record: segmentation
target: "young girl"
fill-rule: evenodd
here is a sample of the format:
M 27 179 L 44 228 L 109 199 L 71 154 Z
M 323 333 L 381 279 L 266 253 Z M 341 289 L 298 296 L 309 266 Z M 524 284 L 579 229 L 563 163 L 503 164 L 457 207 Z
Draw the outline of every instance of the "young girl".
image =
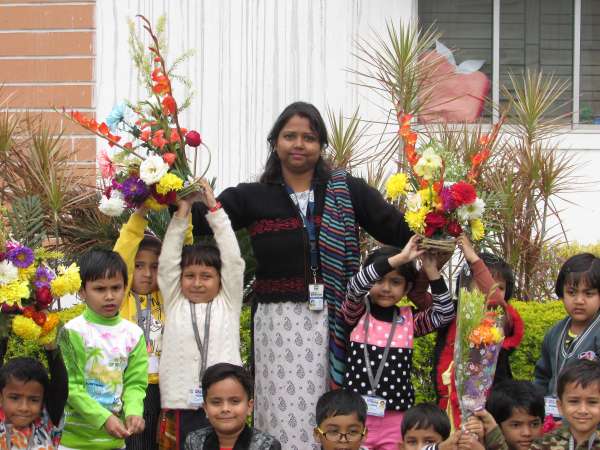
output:
M 227 215 L 215 199 L 208 183 L 201 181 L 203 192 L 194 194 L 180 201 L 177 210 L 168 227 L 159 259 L 158 282 L 164 301 L 166 317 L 159 373 L 162 412 L 161 416 L 159 444 L 160 449 L 182 449 L 188 433 L 209 424 L 201 407 L 203 403 L 201 381 L 205 368 L 223 361 L 241 366 L 239 328 L 242 302 L 244 265 L 236 238 Z M 206 218 L 213 231 L 217 246 L 202 244 L 184 247 L 184 238 L 189 221 L 189 215 L 193 202 L 198 200 L 202 201 L 208 209 Z
M 523 336 L 523 322 L 517 311 L 506 303 L 512 295 L 512 271 L 506 271 L 507 265 L 501 259 L 495 258 L 503 263 L 504 270 L 499 270 L 497 265 L 492 265 L 493 275 L 482 258 L 475 251 L 471 243 L 465 235 L 461 235 L 458 240 L 458 244 L 462 251 L 466 261 L 466 265 L 457 284 L 472 289 L 476 287 L 486 295 L 491 292 L 491 301 L 503 307 L 508 321 L 505 330 L 506 337 L 503 343 L 504 354 L 499 358 L 498 372 L 505 374 L 510 374 L 510 369 L 503 365 L 508 363 L 508 352 L 518 347 Z M 453 429 L 458 429 L 461 422 L 458 400 L 454 383 L 453 368 L 454 346 L 456 331 L 456 321 L 452 321 L 449 325 L 438 333 L 435 344 L 433 377 L 438 398 L 438 405 L 448 413 Z M 487 261 L 494 262 L 489 258 L 485 257 Z M 419 296 L 418 292 L 412 294 Z
M 454 306 L 446 285 L 437 268 L 437 261 L 433 255 L 418 249 L 418 236 L 413 236 L 401 252 L 394 248 L 384 247 L 375 251 L 366 259 L 363 268 L 349 281 L 347 298 L 341 307 L 347 324 L 354 327 L 350 337 L 344 387 L 359 393 L 365 398 L 368 407 L 367 428 L 369 432 L 364 444 L 369 448 L 384 449 L 396 449 L 401 439 L 401 424 L 404 411 L 414 404 L 414 392 L 411 381 L 413 336 L 422 336 L 450 322 L 455 316 Z M 420 255 L 430 282 L 433 294 L 433 305 L 424 311 L 414 313 L 411 307 L 397 307 L 396 303 L 410 290 L 415 280 L 417 273 L 412 261 Z

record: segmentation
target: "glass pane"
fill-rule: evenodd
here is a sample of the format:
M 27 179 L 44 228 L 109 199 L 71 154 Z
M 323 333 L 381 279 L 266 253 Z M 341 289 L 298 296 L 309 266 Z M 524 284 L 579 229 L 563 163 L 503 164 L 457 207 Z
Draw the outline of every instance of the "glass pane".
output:
M 441 42 L 453 51 L 457 65 L 466 60 L 478 59 L 486 61 L 480 70 L 488 77 L 489 83 L 487 95 L 491 97 L 492 62 L 493 0 L 420 0 L 418 4 L 418 13 L 421 26 L 425 28 L 434 23 L 442 35 Z M 491 117 L 489 105 L 487 102 L 482 115 L 488 119 Z
M 582 12 L 581 17 L 581 58 L 580 81 L 580 123 L 592 123 L 600 125 L 600 9 L 600 1 L 596 0 L 582 0 L 581 5 Z
M 526 68 L 554 75 L 571 83 L 573 71 L 572 67 L 573 55 L 573 0 L 501 0 L 500 57 L 500 84 L 508 87 L 510 84 L 509 73 L 518 75 L 523 73 Z M 572 112 L 572 89 L 568 88 L 555 106 L 561 106 L 553 112 L 553 116 Z M 501 104 L 504 99 L 501 91 Z

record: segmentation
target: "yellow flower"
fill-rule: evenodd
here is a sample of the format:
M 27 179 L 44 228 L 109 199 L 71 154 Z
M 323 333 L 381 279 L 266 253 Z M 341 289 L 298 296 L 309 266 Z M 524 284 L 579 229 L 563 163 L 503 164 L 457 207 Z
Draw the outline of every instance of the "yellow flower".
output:
M 165 195 L 172 191 L 179 191 L 183 186 L 183 180 L 172 173 L 168 173 L 161 177 L 157 185 L 156 186 L 156 190 L 158 194 Z
M 422 205 L 432 208 L 439 203 L 439 197 L 436 191 L 432 189 L 426 188 L 418 191 L 419 196 L 421 197 L 421 201 Z
M 19 305 L 17 306 L 21 307 L 21 300 L 29 297 L 30 291 L 28 286 L 28 282 L 23 280 L 16 280 L 12 282 L 4 285 L 0 285 L 0 303 L 5 303 L 10 306 Z
M 51 281 L 51 290 L 54 297 L 61 297 L 68 294 L 74 294 L 81 288 L 81 279 L 79 273 L 79 267 L 74 263 L 67 268 L 63 266 L 59 266 L 58 271 L 59 275 L 55 279 Z
M 407 175 L 403 173 L 397 173 L 388 178 L 386 185 L 386 197 L 392 200 L 396 200 L 400 195 L 405 195 L 408 181 Z
M 38 343 L 41 345 L 47 345 L 52 343 L 56 340 L 57 336 L 57 332 L 58 328 L 56 327 L 55 327 L 48 333 L 39 337 Z
M 150 196 L 144 201 L 144 206 L 154 211 L 159 211 L 167 207 L 167 205 L 158 203 L 155 199 L 154 197 Z
M 12 325 L 13 332 L 18 336 L 24 339 L 29 340 L 37 340 L 41 333 L 42 329 L 31 319 L 21 315 L 17 315 L 13 320 Z
M 414 167 L 414 170 L 417 175 L 428 181 L 434 178 L 437 173 L 442 167 L 442 160 L 440 156 L 431 148 L 427 148 L 423 153 L 421 157 Z
M 36 268 L 34 264 L 32 264 L 26 268 L 19 268 L 18 273 L 19 271 L 19 279 L 23 280 L 23 281 L 31 279 L 35 275 L 36 271 Z
M 425 207 L 421 207 L 418 211 L 407 211 L 405 214 L 405 219 L 410 229 L 416 233 L 420 233 L 424 232 L 425 218 L 430 209 Z
M 473 241 L 477 241 L 482 239 L 485 235 L 485 231 L 483 223 L 480 219 L 475 219 L 470 222 L 471 232 L 471 237 Z

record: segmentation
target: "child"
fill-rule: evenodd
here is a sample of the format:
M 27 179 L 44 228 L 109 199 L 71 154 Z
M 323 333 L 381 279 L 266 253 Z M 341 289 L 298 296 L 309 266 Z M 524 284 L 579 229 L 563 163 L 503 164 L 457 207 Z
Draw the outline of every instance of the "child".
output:
M 448 439 L 450 435 L 450 423 L 447 416 L 437 405 L 427 404 L 419 404 L 408 409 L 405 413 L 402 422 L 401 428 L 402 442 L 399 446 L 400 450 L 420 450 L 424 447 L 439 444 Z M 437 448 L 441 447 L 443 450 L 444 446 L 438 445 Z
M 487 401 L 486 408 L 500 427 L 510 450 L 528 450 L 533 440 L 541 436 L 544 417 L 544 398 L 540 388 L 530 382 L 526 381 L 507 380 L 494 386 Z
M 396 449 L 401 439 L 400 428 L 403 412 L 414 403 L 414 392 L 411 381 L 413 337 L 427 334 L 451 321 L 455 314 L 453 303 L 447 288 L 437 269 L 437 262 L 433 256 L 418 249 L 418 236 L 413 236 L 401 252 L 394 248 L 386 247 L 376 250 L 366 259 L 363 268 L 349 281 L 347 297 L 342 306 L 342 312 L 347 325 L 355 327 L 351 333 L 344 382 L 345 388 L 363 395 L 368 406 L 367 427 L 370 432 L 365 442 L 366 447 L 381 449 Z M 426 310 L 414 314 L 411 307 L 397 307 L 396 303 L 410 290 L 417 273 L 411 261 L 422 255 L 423 266 L 430 280 L 433 293 L 433 305 Z
M 40 362 L 34 359 L 21 357 L 12 359 L 5 364 L 0 370 L 0 448 L 4 449 L 23 450 L 27 449 L 38 450 L 53 450 L 57 448 L 62 431 L 62 425 L 61 421 L 68 393 L 67 373 L 59 350 L 46 347 L 50 380 L 46 370 Z
M 325 393 L 318 399 L 316 407 L 316 420 L 317 426 L 314 430 L 314 437 L 316 442 L 320 443 L 322 450 L 336 450 L 342 448 L 346 450 L 359 450 L 367 432 L 365 424 L 367 416 L 367 407 L 365 402 L 359 394 L 349 391 L 340 389 Z
M 541 358 L 537 361 L 534 373 L 534 382 L 542 388 L 547 398 L 546 413 L 556 416 L 553 404 L 557 391 L 556 382 L 557 376 L 565 366 L 581 358 L 597 360 L 600 355 L 600 316 L 598 312 L 600 305 L 600 259 L 589 253 L 582 253 L 569 258 L 563 265 L 560 270 L 557 278 L 555 290 L 558 297 L 563 299 L 564 305 L 568 316 L 559 322 L 547 332 L 543 340 Z
M 477 288 L 486 295 L 491 295 L 491 301 L 503 307 L 506 314 L 507 324 L 505 331 L 507 337 L 503 343 L 503 348 L 508 351 L 517 347 L 523 336 L 523 322 L 516 310 L 506 303 L 512 294 L 511 277 L 504 271 L 509 267 L 502 264 L 503 270 L 495 269 L 492 275 L 483 258 L 476 253 L 470 241 L 464 234 L 458 238 L 458 244 L 462 251 L 466 262 L 463 272 L 460 276 L 457 288 L 462 286 L 472 289 Z M 434 350 L 434 361 L 433 378 L 438 398 L 438 405 L 448 413 L 453 429 L 459 429 L 461 420 L 453 373 L 454 344 L 456 333 L 456 321 L 454 320 L 445 329 L 441 329 L 438 333 Z M 494 267 L 498 267 L 494 261 L 503 261 L 498 258 L 488 258 L 486 255 L 485 260 Z M 502 369 L 502 360 L 500 370 L 509 373 L 509 369 Z M 412 295 L 420 295 L 417 291 Z M 507 356 L 504 362 L 508 362 Z
M 241 365 L 239 328 L 242 303 L 244 264 L 236 238 L 227 215 L 216 201 L 208 183 L 201 181 L 203 192 L 194 194 L 180 201 L 166 233 L 159 261 L 158 282 L 164 301 L 166 318 L 159 372 L 162 411 L 161 415 L 159 448 L 182 448 L 189 433 L 208 424 L 202 406 L 203 402 L 201 380 L 206 368 L 221 361 Z M 214 233 L 217 246 L 202 244 L 184 247 L 183 243 L 192 204 L 197 200 L 204 202 L 209 210 L 206 217 Z
M 118 449 L 124 447 L 124 439 L 144 430 L 143 403 L 148 380 L 148 359 L 143 332 L 138 326 L 121 318 L 119 313 L 128 279 L 126 264 L 116 252 L 103 250 L 92 250 L 83 255 L 79 261 L 82 284 L 79 294 L 87 305 L 83 314 L 66 323 L 60 342 L 69 378 L 69 395 L 67 403 L 64 433 L 61 442 L 61 449 L 73 448 L 81 450 Z
M 127 266 L 129 276 L 129 281 L 126 289 L 125 298 L 120 311 L 122 317 L 140 326 L 143 330 L 148 352 L 149 365 L 148 380 L 148 386 L 144 402 L 144 414 L 145 428 L 142 433 L 129 437 L 126 441 L 128 450 L 156 450 L 158 446 L 156 437 L 160 409 L 160 394 L 158 380 L 159 359 L 161 354 L 164 317 L 163 299 L 158 288 L 157 279 L 158 260 L 162 245 L 159 239 L 151 235 L 145 233 L 148 222 L 145 217 L 146 208 L 139 208 L 130 218 L 127 223 L 122 226 L 119 237 L 114 246 L 114 251 L 120 254 Z M 186 242 L 192 243 L 191 232 L 186 238 Z
M 557 403 L 559 410 L 567 425 L 550 432 L 534 442 L 530 448 L 534 450 L 575 450 L 592 449 L 596 450 L 600 448 L 600 437 L 597 430 L 600 423 L 600 364 L 596 361 L 591 361 L 583 359 L 570 364 L 559 374 L 556 390 L 558 397 Z
M 187 438 L 185 448 L 187 450 L 238 449 L 257 450 L 281 450 L 281 445 L 275 438 L 268 434 L 252 428 L 246 424 L 246 418 L 251 415 L 253 407 L 253 381 L 249 374 L 240 366 L 227 363 L 220 363 L 206 369 L 202 379 L 202 390 L 205 401 L 203 407 L 211 426 L 190 433 Z

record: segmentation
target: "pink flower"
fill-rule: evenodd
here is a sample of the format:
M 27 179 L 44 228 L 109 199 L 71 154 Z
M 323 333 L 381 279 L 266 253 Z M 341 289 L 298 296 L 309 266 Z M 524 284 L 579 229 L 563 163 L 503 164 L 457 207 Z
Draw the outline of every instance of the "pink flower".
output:
M 102 149 L 98 156 L 98 164 L 103 178 L 111 178 L 116 174 L 116 169 L 106 150 Z

